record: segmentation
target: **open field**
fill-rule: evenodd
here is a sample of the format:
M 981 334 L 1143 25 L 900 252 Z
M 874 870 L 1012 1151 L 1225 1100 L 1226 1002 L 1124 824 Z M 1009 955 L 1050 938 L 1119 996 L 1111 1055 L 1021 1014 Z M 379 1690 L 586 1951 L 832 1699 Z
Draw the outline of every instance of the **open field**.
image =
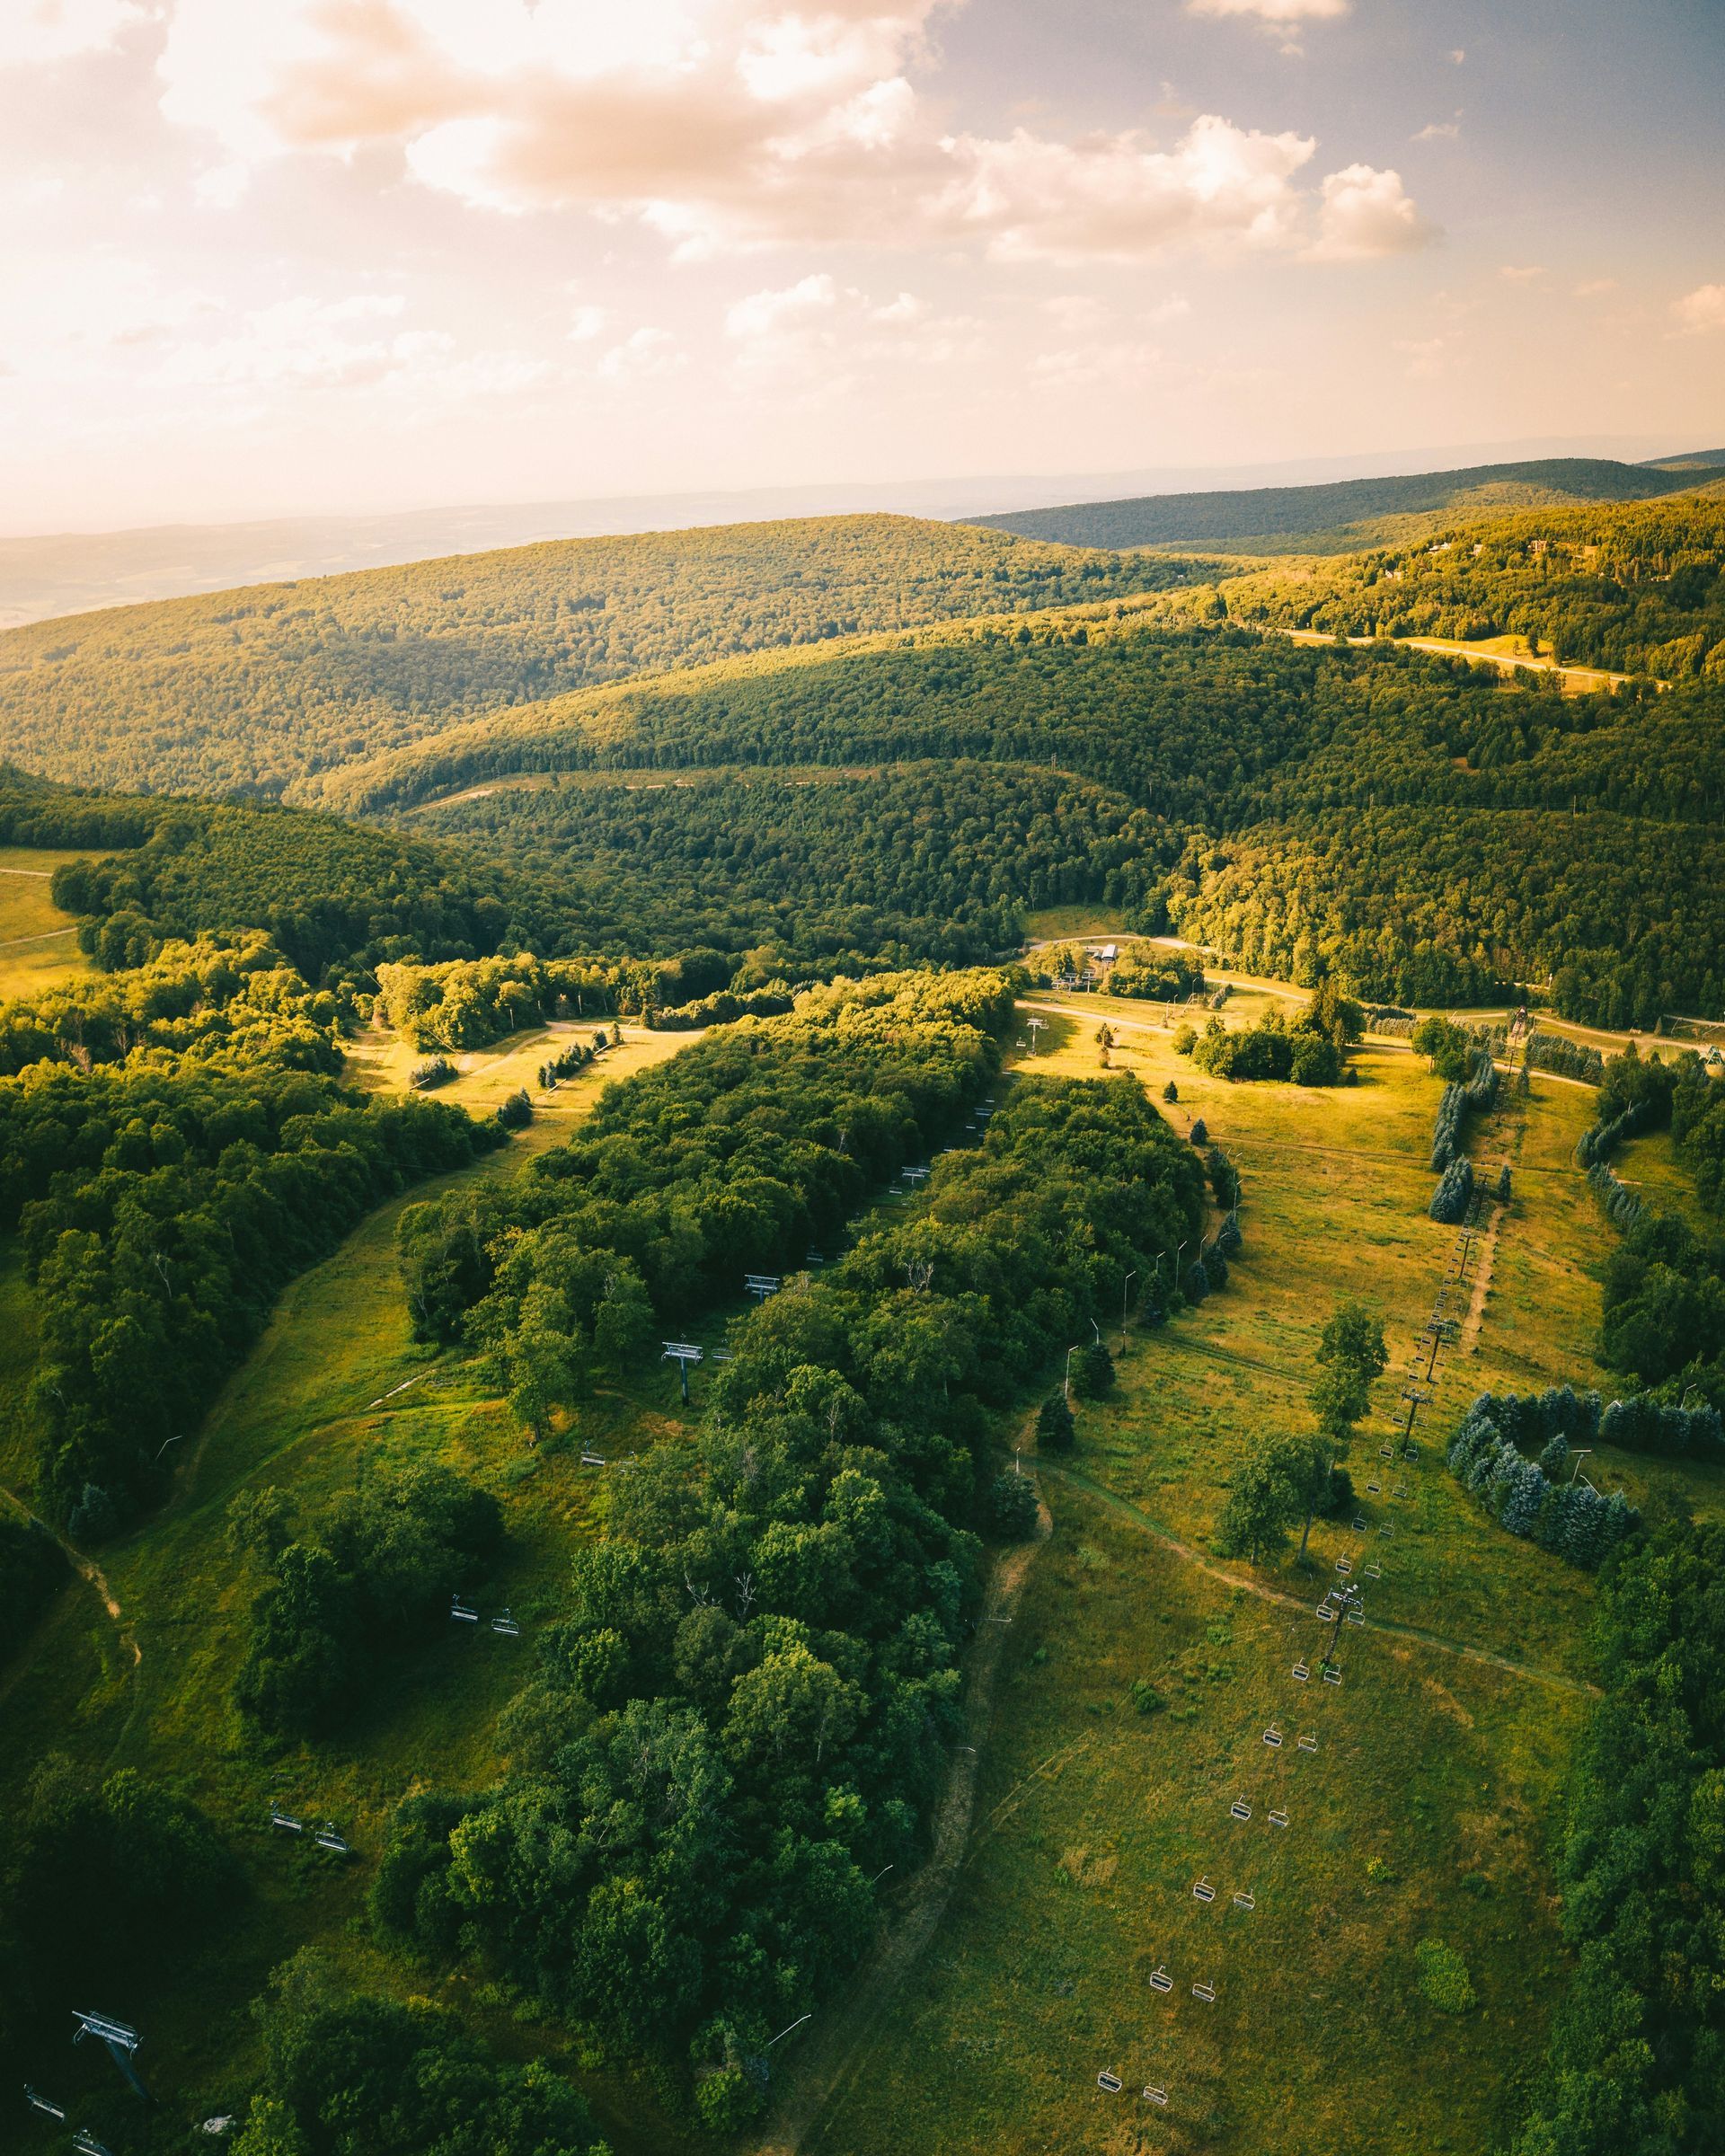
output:
M 1225 1289 L 1155 1335 L 1134 1335 L 1114 1399 L 1081 1409 L 1079 1451 L 1040 1476 L 1054 1524 L 1009 1638 L 995 1729 L 983 1752 L 976 1830 L 944 1928 L 864 2046 L 804 2146 L 805 2156 L 872 2156 L 934 2146 L 954 2154 L 1213 2150 L 1238 2156 L 1488 2150 L 1509 2130 L 1563 1970 L 1544 1852 L 1557 1781 L 1589 1696 L 1589 1578 L 1498 1529 L 1447 1475 L 1440 1445 L 1476 1390 L 1607 1382 L 1588 1354 L 1607 1236 L 1569 1158 L 1593 1096 L 1536 1078 L 1530 1101 L 1509 1098 L 1473 1136 L 1476 1160 L 1513 1162 L 1514 1204 L 1468 1260 L 1469 1312 L 1456 1348 L 1441 1354 L 1416 1462 L 1380 1460 L 1409 1358 L 1458 1239 L 1425 1217 L 1428 1144 L 1440 1083 L 1406 1054 L 1367 1048 L 1355 1089 L 1230 1086 L 1190 1069 L 1156 1029 L 1123 1035 L 1112 1060 L 1181 1096 L 1165 1111 L 1183 1131 L 1199 1114 L 1243 1171 L 1245 1251 Z M 1367 1533 L 1318 1522 L 1309 1567 L 1218 1560 L 1208 1550 L 1230 1474 L 1255 1428 L 1302 1420 L 1318 1329 L 1344 1294 L 1362 1295 L 1383 1311 L 1392 1358 L 1350 1462 Z M 1313 1604 L 1343 1558 L 1367 1584 L 1367 1628 L 1348 1630 L 1340 1686 L 1321 1685 Z M 1602 1453 L 1588 1463 L 1601 1489 L 1680 1482 L 1701 1510 L 1725 1508 L 1725 1476 Z M 1089 998 L 1082 1019 L 1056 1017 L 1021 1066 L 1092 1075 L 1099 1063 Z M 1462 1953 L 1479 2003 L 1456 2018 L 1421 1995 L 1416 1948 L 1435 1939 Z M 1139 1712 L 1131 1687 L 1154 1686 L 1161 1710 Z M 1163 1998 L 1147 1982 L 1163 1966 L 1175 1982 Z
M 54 869 L 73 859 L 104 857 L 86 850 L 0 846 L 0 1000 L 26 995 L 88 972 L 90 965 L 76 947 L 75 918 L 55 906 L 49 892 Z

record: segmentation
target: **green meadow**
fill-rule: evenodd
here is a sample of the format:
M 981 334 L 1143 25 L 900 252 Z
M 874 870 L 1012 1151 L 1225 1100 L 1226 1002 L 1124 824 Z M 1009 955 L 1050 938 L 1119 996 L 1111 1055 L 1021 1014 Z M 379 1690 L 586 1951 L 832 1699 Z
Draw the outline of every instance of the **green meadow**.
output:
M 1020 1069 L 1094 1074 L 1101 1012 L 1118 1028 L 1110 1064 L 1180 1094 L 1164 1110 L 1183 1132 L 1199 1117 L 1243 1171 L 1244 1251 L 1224 1290 L 1154 1334 L 1130 1330 L 1114 1397 L 1080 1409 L 1077 1452 L 1040 1464 L 1052 1526 L 1013 1621 L 968 1850 L 942 1925 L 901 1991 L 852 2054 L 804 2147 L 809 2156 L 873 2156 L 927 2145 L 960 2155 L 1213 2151 L 1241 2156 L 1326 2156 L 1338 2150 L 1481 2152 L 1510 2134 L 1565 1972 L 1546 1851 L 1559 1779 L 1590 1698 L 1589 1577 L 1500 1531 L 1447 1475 L 1441 1445 L 1477 1391 L 1608 1383 L 1589 1353 L 1607 1234 L 1570 1158 L 1592 1093 L 1537 1078 L 1526 1100 L 1508 1088 L 1471 1138 L 1477 1162 L 1511 1165 L 1513 1202 L 1472 1241 L 1452 1304 L 1462 1321 L 1415 1422 L 1416 1459 L 1386 1459 L 1437 1289 L 1458 1268 L 1459 1235 L 1427 1218 L 1429 1135 L 1441 1085 L 1415 1056 L 1384 1044 L 1358 1052 L 1357 1087 L 1232 1086 L 1193 1071 L 1146 1007 L 1038 995 L 1048 1021 Z M 1301 1425 L 1318 1331 L 1344 1295 L 1380 1310 L 1392 1356 L 1349 1462 L 1364 1523 L 1319 1521 L 1305 1563 L 1221 1561 L 1209 1546 L 1231 1475 L 1254 1430 Z M 1342 1560 L 1366 1593 L 1366 1625 L 1344 1628 L 1340 1685 L 1322 1683 L 1316 1603 Z M 1700 1510 L 1720 1501 L 1720 1475 L 1602 1453 L 1586 1463 L 1601 1489 L 1681 1480 Z M 1429 1970 L 1464 1967 L 1464 2006 Z

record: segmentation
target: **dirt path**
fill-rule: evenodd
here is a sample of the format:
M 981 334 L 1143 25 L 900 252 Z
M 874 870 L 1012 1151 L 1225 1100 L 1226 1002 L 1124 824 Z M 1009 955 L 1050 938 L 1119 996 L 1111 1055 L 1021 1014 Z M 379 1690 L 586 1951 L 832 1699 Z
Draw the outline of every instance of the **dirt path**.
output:
M 121 1644 L 129 1651 L 134 1670 L 142 1663 L 141 1648 L 130 1626 L 126 1622 L 120 1605 L 100 1567 L 64 1538 L 57 1534 L 53 1537 L 77 1575 L 95 1591 L 106 1613 L 118 1630 Z M 36 1518 L 27 1505 L 11 1489 L 3 1489 L 0 1493 L 28 1522 Z M 15 1659 L 0 1697 L 4 1697 L 26 1666 L 29 1657 L 22 1653 Z
M 934 1823 L 932 1852 L 907 1886 L 893 1920 L 845 1994 L 821 2015 L 798 2054 L 794 2069 L 755 2151 L 755 2156 L 795 2156 L 860 2064 L 864 2046 L 885 2009 L 924 1951 L 943 1915 L 969 1848 L 983 1745 L 986 1738 L 1005 1635 L 1037 1552 L 1052 1530 L 1051 1515 L 1039 1496 L 1039 1524 L 1035 1540 L 1005 1552 L 995 1568 L 969 1661 L 963 1741 L 954 1754 Z

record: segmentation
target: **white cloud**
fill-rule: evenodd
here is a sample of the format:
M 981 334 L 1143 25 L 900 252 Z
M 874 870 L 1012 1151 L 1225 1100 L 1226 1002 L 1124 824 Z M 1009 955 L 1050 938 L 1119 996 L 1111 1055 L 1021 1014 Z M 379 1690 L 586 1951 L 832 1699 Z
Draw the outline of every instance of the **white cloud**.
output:
M 1221 18 L 1250 17 L 1276 28 L 1290 27 L 1305 22 L 1339 19 L 1349 13 L 1350 0 L 1188 0 L 1188 12 L 1195 15 Z
M 1238 128 L 1216 116 L 1199 118 L 1171 152 L 1154 149 L 1134 132 L 1067 145 L 1021 133 L 999 141 L 963 136 L 945 144 L 958 172 L 940 199 L 936 214 L 956 230 L 978 233 L 996 259 L 1062 262 L 1144 261 L 1174 246 L 1210 243 L 1269 248 L 1292 245 L 1298 236 L 1304 200 L 1290 182 L 1314 153 L 1314 141 L 1289 132 L 1273 136 Z
M 1451 51 L 1449 57 L 1452 64 L 1458 66 L 1464 64 L 1466 57 L 1465 49 L 1455 49 Z
M 1429 244 L 1438 236 L 1437 228 L 1421 216 L 1397 172 L 1356 163 L 1327 176 L 1322 181 L 1318 240 L 1307 252 L 1309 259 L 1330 261 L 1363 260 L 1410 252 Z
M 1087 341 L 1079 346 L 1043 352 L 1032 358 L 1029 369 L 1030 379 L 1037 387 L 1066 389 L 1105 385 L 1120 391 L 1140 386 L 1159 366 L 1163 356 L 1156 346 L 1142 342 L 1122 340 L 1106 343 Z
M 1316 146 L 1303 135 L 1243 129 L 1216 115 L 1200 116 L 1167 148 L 1137 131 L 1057 138 L 1033 133 L 939 135 L 913 84 L 937 0 L 792 0 L 769 14 L 760 0 L 633 0 L 627 9 L 598 9 L 592 0 L 488 0 L 482 10 L 450 0 L 272 0 L 261 9 L 226 0 L 179 0 L 160 63 L 164 114 L 215 142 L 223 174 L 283 153 L 394 152 L 414 181 L 476 209 L 517 215 L 559 208 L 644 221 L 685 261 L 765 245 L 851 243 L 940 246 L 968 239 L 998 260 L 1140 261 L 1174 246 L 1305 247 L 1313 202 L 1293 184 Z M 1280 30 L 1346 13 L 1348 0 L 1191 0 L 1201 13 L 1243 14 Z M 1379 235 L 1399 245 L 1422 227 L 1407 202 L 1380 205 Z M 1326 228 L 1322 252 L 1343 251 Z
M 1617 289 L 1618 280 L 1612 278 L 1599 278 L 1579 281 L 1571 288 L 1576 298 L 1588 299 L 1603 296 Z
M 1712 283 L 1700 287 L 1673 304 L 1672 313 L 1681 331 L 1691 335 L 1725 330 L 1725 283 Z
M 331 302 L 300 295 L 251 311 L 223 334 L 179 340 L 161 365 L 160 379 L 175 384 L 215 388 L 296 382 L 349 385 L 377 381 L 397 367 L 449 349 L 450 340 L 432 331 L 385 331 L 381 325 L 399 320 L 405 303 L 400 295 L 361 295 Z
M 727 335 L 737 340 L 770 340 L 807 323 L 811 318 L 830 313 L 837 300 L 837 287 L 829 273 L 811 274 L 784 289 L 758 291 L 735 303 L 726 311 L 725 326 Z
M 1547 274 L 1544 265 L 1522 265 L 1506 264 L 1499 267 L 1499 278 L 1505 282 L 1522 284 L 1532 283 Z
M 643 325 L 603 354 L 597 371 L 607 380 L 650 381 L 663 380 L 682 371 L 688 364 L 687 355 L 679 348 L 672 333 L 659 326 Z
M 157 11 L 135 0 L 8 0 L 0 10 L 0 67 L 57 62 L 112 47 L 123 31 L 154 19 Z
M 908 325 L 924 322 L 930 314 L 929 304 L 909 291 L 901 291 L 889 302 L 872 307 L 870 312 L 871 321 L 888 325 Z
M 1429 123 L 1410 138 L 1415 142 L 1429 142 L 1457 139 L 1461 133 L 1459 112 L 1452 121 Z
M 584 304 L 577 306 L 571 319 L 567 338 L 572 342 L 588 342 L 597 338 L 606 325 L 609 318 L 606 309 L 593 304 Z

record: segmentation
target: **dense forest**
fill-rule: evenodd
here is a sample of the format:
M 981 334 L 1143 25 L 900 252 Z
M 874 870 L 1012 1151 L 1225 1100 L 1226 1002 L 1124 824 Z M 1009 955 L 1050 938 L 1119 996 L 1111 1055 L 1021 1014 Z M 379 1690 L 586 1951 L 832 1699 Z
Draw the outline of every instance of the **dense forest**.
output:
M 1229 605 L 1235 617 L 1347 635 L 1430 636 L 1472 641 L 1520 635 L 1559 660 L 1669 679 L 1725 674 L 1725 498 L 1716 485 L 1703 495 L 1595 512 L 1568 509 L 1450 526 L 1429 543 L 1376 549 L 1305 571 L 1272 571 L 1229 584 Z
M 87 614 L 30 625 L 0 634 L 0 752 L 50 776 L 151 791 L 198 791 L 322 800 L 316 774 L 432 734 L 475 713 L 724 655 L 1171 588 L 1201 576 L 1207 565 L 1052 548 L 968 527 L 880 515 L 557 543 Z
M 1277 488 L 1243 489 L 1132 498 L 1015 512 L 975 520 L 986 526 L 1039 540 L 1094 547 L 1174 547 L 1199 545 L 1235 552 L 1350 552 L 1386 537 L 1386 525 L 1402 539 L 1448 522 L 1535 506 L 1623 502 L 1668 494 L 1725 477 L 1725 458 L 1717 470 L 1632 465 L 1605 459 L 1562 458 Z

